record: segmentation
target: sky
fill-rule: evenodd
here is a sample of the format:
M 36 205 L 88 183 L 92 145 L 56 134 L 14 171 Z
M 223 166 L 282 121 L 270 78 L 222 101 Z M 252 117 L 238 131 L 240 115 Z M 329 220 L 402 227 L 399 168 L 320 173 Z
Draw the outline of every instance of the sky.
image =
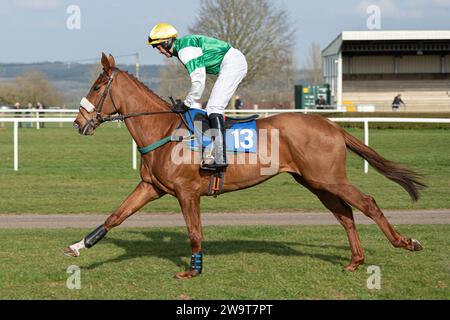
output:
M 100 57 L 102 51 L 118 56 L 139 52 L 141 64 L 163 64 L 165 59 L 145 43 L 147 36 L 154 24 L 161 22 L 168 22 L 175 25 L 181 35 L 186 35 L 189 27 L 199 18 L 198 13 L 201 0 L 80 0 L 0 0 L 0 63 L 54 61 L 71 61 Z M 319 1 L 279 0 L 268 0 L 273 4 L 288 11 L 291 24 L 295 29 L 295 60 L 300 67 L 306 65 L 309 47 L 314 40 L 324 48 L 344 30 L 367 30 L 367 21 L 370 15 L 366 12 L 368 7 L 374 5 L 380 8 L 381 30 L 393 30 L 402 29 L 411 30 L 450 29 L 450 0 L 325 0 Z M 117 59 L 121 63 L 134 63 L 134 57 Z M 72 19 L 79 9 L 79 19 Z

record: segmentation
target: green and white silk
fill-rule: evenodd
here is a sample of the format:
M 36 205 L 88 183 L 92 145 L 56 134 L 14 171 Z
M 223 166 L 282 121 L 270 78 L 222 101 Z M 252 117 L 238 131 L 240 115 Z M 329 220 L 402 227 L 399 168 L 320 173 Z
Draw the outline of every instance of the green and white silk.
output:
M 230 50 L 231 46 L 229 43 L 212 38 L 200 35 L 190 35 L 175 40 L 173 54 L 178 57 L 185 67 L 190 75 L 192 84 L 189 92 L 185 100 L 185 104 L 190 107 L 197 108 L 201 108 L 198 102 L 201 98 L 205 88 L 206 78 L 206 74 L 218 75 L 220 72 L 222 63 L 226 54 Z

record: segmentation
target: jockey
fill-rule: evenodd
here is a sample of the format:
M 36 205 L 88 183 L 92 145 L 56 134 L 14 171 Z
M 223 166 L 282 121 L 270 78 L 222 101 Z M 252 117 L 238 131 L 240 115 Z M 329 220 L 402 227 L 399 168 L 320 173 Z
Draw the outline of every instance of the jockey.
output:
M 151 45 L 168 58 L 177 57 L 186 68 L 191 78 L 191 88 L 184 101 L 175 107 L 180 113 L 188 108 L 201 108 L 200 100 L 205 88 L 206 74 L 218 75 L 206 108 L 211 129 L 216 129 L 214 135 L 214 159 L 208 162 L 204 160 L 202 167 L 214 169 L 227 167 L 226 154 L 224 116 L 224 111 L 240 83 L 247 73 L 247 64 L 245 56 L 238 50 L 232 47 L 229 43 L 216 39 L 200 35 L 190 35 L 179 38 L 177 30 L 168 23 L 159 23 L 151 30 L 147 44 Z

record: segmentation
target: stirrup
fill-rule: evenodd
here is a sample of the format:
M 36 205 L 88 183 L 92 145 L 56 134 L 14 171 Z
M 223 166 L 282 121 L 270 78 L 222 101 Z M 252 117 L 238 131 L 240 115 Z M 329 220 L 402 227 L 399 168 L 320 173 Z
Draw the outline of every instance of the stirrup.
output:
M 211 171 L 215 171 L 219 169 L 225 168 L 229 165 L 227 163 L 219 164 L 216 163 L 214 157 L 204 157 L 202 161 L 201 162 L 200 167 L 202 170 Z
M 204 163 L 203 160 L 200 166 L 202 170 L 213 171 L 214 171 L 228 167 L 228 163 L 218 164 L 214 162 L 211 164 Z
M 210 163 L 206 163 L 203 159 L 200 165 L 200 169 L 202 170 L 209 171 L 216 171 L 227 166 L 227 164 L 218 165 L 214 162 Z
M 208 150 L 208 152 L 203 151 L 203 156 L 200 165 L 200 169 L 210 171 L 214 171 L 216 170 L 210 167 L 214 162 L 214 157 L 212 154 L 212 150 Z

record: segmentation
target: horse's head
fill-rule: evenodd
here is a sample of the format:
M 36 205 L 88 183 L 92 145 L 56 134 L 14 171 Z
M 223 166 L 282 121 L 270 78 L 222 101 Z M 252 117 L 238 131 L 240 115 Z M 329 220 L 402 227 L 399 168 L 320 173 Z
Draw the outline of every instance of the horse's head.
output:
M 112 96 L 112 92 L 114 79 L 119 71 L 116 67 L 114 57 L 110 54 L 108 59 L 103 52 L 102 55 L 101 62 L 103 67 L 103 71 L 99 76 L 92 86 L 87 96 L 81 100 L 79 112 L 74 122 L 74 127 L 78 130 L 80 134 L 87 135 L 92 135 L 95 129 L 111 115 L 119 112 L 120 108 L 116 105 Z

